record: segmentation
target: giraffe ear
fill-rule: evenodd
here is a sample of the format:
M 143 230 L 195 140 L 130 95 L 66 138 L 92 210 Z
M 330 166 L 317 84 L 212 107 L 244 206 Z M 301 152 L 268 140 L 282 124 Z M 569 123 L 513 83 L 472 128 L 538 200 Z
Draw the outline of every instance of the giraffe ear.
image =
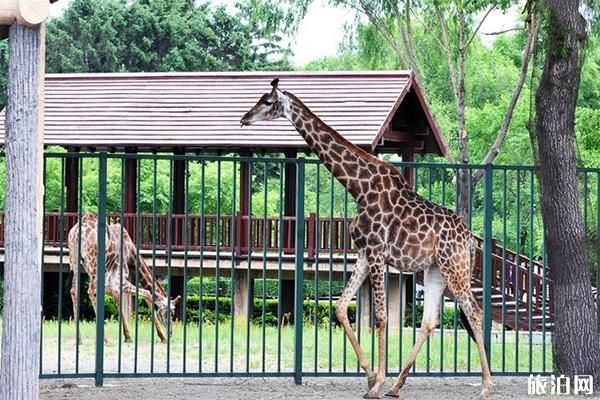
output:
M 279 78 L 276 78 L 272 80 L 271 85 L 275 89 L 277 89 L 279 81 Z

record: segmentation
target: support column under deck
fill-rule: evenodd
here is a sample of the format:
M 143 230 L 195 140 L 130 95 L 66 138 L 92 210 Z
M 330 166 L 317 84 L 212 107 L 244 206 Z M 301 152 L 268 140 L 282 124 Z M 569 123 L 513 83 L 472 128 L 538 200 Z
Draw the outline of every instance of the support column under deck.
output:
M 292 163 L 286 163 L 284 167 L 284 207 L 284 217 L 295 217 L 296 209 L 296 165 Z M 278 317 L 280 324 L 284 315 L 293 315 L 294 307 L 294 279 L 281 279 L 279 283 L 281 290 L 281 313 Z M 293 248 L 295 243 L 294 233 L 295 231 L 295 221 L 286 221 L 283 228 L 284 236 L 283 246 L 286 248 Z M 287 150 L 284 154 L 285 158 L 297 158 L 297 152 L 294 148 L 293 150 Z

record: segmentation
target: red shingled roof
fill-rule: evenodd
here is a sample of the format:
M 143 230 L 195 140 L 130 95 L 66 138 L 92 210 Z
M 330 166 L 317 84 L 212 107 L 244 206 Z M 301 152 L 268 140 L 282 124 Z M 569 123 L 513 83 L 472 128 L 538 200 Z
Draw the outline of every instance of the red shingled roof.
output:
M 431 139 L 423 150 L 443 154 L 446 150 L 444 142 L 408 70 L 388 72 L 256 72 L 57 74 L 46 75 L 45 144 L 78 147 L 113 148 L 133 147 L 162 149 L 179 147 L 188 149 L 209 148 L 237 149 L 242 148 L 305 148 L 306 144 L 287 120 L 259 123 L 249 127 L 240 128 L 239 119 L 270 88 L 269 83 L 273 77 L 280 77 L 280 88 L 292 92 L 326 122 L 355 144 L 370 148 L 378 146 L 383 135 L 407 93 L 414 92 L 418 97 Z M 0 129 L 0 143 L 4 142 L 4 131 Z M 2 129 L 4 116 L 2 111 L 0 122 Z

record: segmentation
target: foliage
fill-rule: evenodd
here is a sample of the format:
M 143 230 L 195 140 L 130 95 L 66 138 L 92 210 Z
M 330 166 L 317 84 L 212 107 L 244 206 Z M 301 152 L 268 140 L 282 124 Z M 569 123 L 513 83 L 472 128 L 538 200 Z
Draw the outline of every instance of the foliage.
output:
M 51 19 L 47 25 L 46 71 L 52 73 L 75 72 L 136 72 L 255 70 L 287 70 L 293 68 L 288 60 L 289 50 L 281 45 L 280 33 L 268 29 L 271 24 L 255 17 L 250 4 L 239 4 L 232 13 L 223 6 L 212 6 L 210 2 L 200 3 L 188 0 L 104 0 L 100 1 L 72 0 L 66 10 L 58 17 Z M 6 103 L 6 84 L 8 64 L 8 47 L 7 40 L 0 42 L 0 104 L 2 108 Z

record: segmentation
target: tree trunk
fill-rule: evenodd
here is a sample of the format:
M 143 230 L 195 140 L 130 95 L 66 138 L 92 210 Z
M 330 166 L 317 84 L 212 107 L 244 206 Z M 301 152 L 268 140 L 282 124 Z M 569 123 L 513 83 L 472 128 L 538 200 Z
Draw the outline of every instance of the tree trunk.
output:
M 6 202 L 5 225 L 5 281 L 1 381 L 4 400 L 26 400 L 38 398 L 39 355 L 40 349 L 41 275 L 42 181 L 43 122 L 44 27 L 27 28 L 14 23 L 10 28 L 9 51 L 8 100 L 6 112 Z
M 582 51 L 586 36 L 586 22 L 579 12 L 579 0 L 545 0 L 548 21 L 544 24 L 546 31 L 546 60 L 536 96 L 536 118 L 532 141 L 539 157 L 539 169 L 541 208 L 546 232 L 548 263 L 554 284 L 554 296 L 555 324 L 553 338 L 553 354 L 555 371 L 572 377 L 577 374 L 594 375 L 594 384 L 600 383 L 600 340 L 597 326 L 585 245 L 585 232 L 579 204 L 574 143 L 574 115 L 581 71 Z

